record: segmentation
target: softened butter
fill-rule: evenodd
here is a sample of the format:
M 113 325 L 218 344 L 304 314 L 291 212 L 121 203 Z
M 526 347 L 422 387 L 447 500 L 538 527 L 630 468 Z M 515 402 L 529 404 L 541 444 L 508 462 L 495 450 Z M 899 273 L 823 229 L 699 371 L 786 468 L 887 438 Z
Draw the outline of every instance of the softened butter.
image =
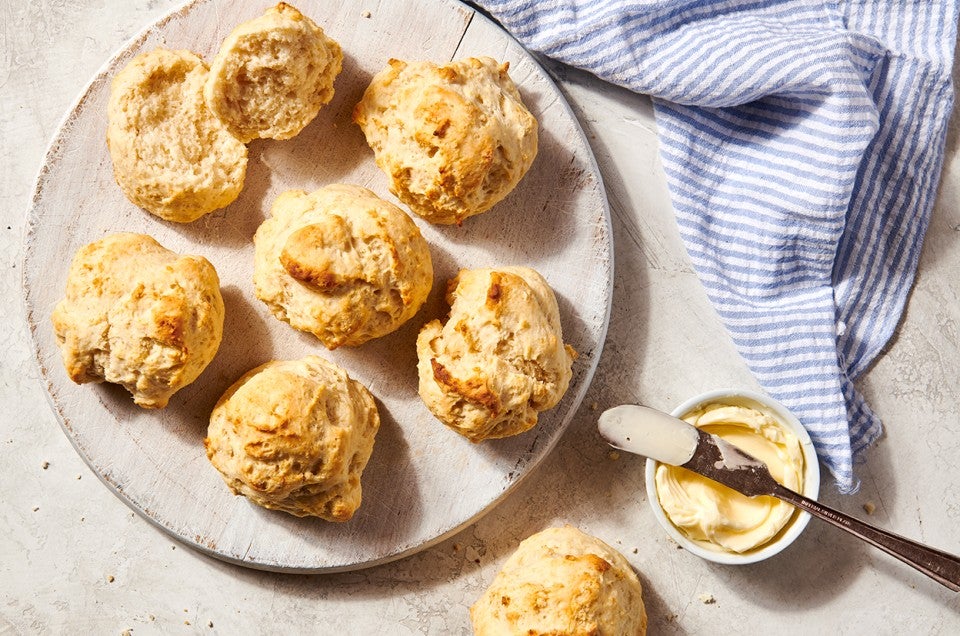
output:
M 747 497 L 727 487 L 680 467 L 661 464 L 656 469 L 656 485 L 659 502 L 670 522 L 689 538 L 710 549 L 739 553 L 743 553 L 763 546 L 776 536 L 790 521 L 796 511 L 791 505 L 769 496 Z M 783 485 L 797 492 L 803 492 L 804 457 L 800 442 L 794 433 L 772 413 L 762 409 L 732 404 L 711 403 L 689 413 L 682 418 L 697 427 L 720 437 L 766 464 L 774 478 Z

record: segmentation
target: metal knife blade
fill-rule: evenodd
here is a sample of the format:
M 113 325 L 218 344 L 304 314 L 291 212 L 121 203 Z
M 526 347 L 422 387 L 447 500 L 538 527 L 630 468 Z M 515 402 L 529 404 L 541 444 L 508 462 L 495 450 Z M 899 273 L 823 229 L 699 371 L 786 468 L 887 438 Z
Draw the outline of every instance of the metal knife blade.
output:
M 772 477 L 765 463 L 742 451 L 725 440 L 697 428 L 698 434 L 697 447 L 691 459 L 680 466 L 711 479 L 750 497 L 761 495 L 777 496 L 781 487 Z

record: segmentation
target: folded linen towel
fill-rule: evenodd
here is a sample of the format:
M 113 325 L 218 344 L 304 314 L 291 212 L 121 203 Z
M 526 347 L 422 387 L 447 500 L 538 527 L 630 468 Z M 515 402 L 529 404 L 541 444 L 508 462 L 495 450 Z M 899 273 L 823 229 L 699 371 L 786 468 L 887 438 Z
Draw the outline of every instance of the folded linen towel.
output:
M 662 159 L 680 232 L 699 277 L 738 349 L 764 389 L 792 409 L 808 429 L 821 458 L 843 492 L 855 491 L 854 458 L 881 434 L 881 424 L 853 385 L 893 334 L 910 289 L 940 177 L 947 124 L 953 104 L 951 74 L 957 29 L 958 0 L 546 0 L 479 0 L 480 4 L 530 49 L 654 98 Z

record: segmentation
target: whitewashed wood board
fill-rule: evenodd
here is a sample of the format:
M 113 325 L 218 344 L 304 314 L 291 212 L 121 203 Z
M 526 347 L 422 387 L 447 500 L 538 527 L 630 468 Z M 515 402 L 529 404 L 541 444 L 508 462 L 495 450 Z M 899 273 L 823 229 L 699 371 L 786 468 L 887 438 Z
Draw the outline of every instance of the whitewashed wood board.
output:
M 261 569 L 300 572 L 332 572 L 370 566 L 407 555 L 448 537 L 495 505 L 550 452 L 578 408 L 598 362 L 606 330 L 612 291 L 612 246 L 609 215 L 600 177 L 584 134 L 559 91 L 540 66 L 504 31 L 467 7 L 448 0 L 408 0 L 404 2 L 303 2 L 298 6 L 342 45 L 346 56 L 334 99 L 298 137 L 287 141 L 254 141 L 244 192 L 231 206 L 186 225 L 164 222 L 126 201 L 114 181 L 104 139 L 110 78 L 137 53 L 160 46 L 191 49 L 210 61 L 223 38 L 241 21 L 261 14 L 273 1 L 195 0 L 147 29 L 124 47 L 96 76 L 58 130 L 41 170 L 29 215 L 24 262 L 24 284 L 28 321 L 53 407 L 76 450 L 109 487 L 134 510 L 186 544 L 224 560 Z M 392 58 L 442 62 L 472 55 L 489 55 L 511 63 L 510 73 L 540 124 L 540 152 L 532 168 L 513 194 L 492 210 L 459 226 L 434 226 L 416 219 L 431 247 L 436 277 L 431 297 L 415 318 L 395 333 L 356 348 L 327 352 L 312 335 L 300 333 L 272 317 L 252 293 L 253 234 L 278 194 L 290 188 L 312 190 L 332 182 L 356 183 L 394 202 L 358 128 L 349 118 L 369 79 Z M 207 256 L 220 274 L 226 309 L 225 335 L 217 357 L 194 384 L 178 392 L 163 411 L 139 410 L 124 389 L 111 385 L 74 385 L 63 369 L 48 316 L 63 294 L 69 262 L 78 247 L 118 230 L 148 233 L 170 249 Z M 210 410 L 221 393 L 245 371 L 268 360 L 298 358 L 315 353 L 339 363 L 375 394 L 383 421 L 363 482 L 363 504 L 351 522 L 338 524 L 262 509 L 230 493 L 206 458 L 202 443 Z M 543 414 L 536 429 L 513 438 L 474 445 L 440 424 L 417 397 L 415 338 L 424 322 L 442 316 L 444 283 L 461 268 L 524 264 L 541 271 L 558 295 L 565 338 L 579 353 L 569 391 L 557 407 Z

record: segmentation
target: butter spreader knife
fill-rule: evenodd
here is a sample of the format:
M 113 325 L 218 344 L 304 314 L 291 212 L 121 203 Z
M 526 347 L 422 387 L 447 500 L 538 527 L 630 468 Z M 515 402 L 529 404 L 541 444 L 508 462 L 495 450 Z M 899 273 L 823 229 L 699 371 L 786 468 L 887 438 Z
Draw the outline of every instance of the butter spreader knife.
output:
M 683 467 L 733 489 L 749 497 L 764 495 L 773 496 L 850 533 L 920 571 L 953 591 L 960 591 L 960 557 L 924 545 L 878 528 L 797 493 L 774 480 L 764 463 L 718 437 L 705 432 L 678 418 L 652 408 L 635 405 L 621 405 L 601 413 L 598 424 L 600 435 L 614 448 L 653 459 L 662 463 Z

